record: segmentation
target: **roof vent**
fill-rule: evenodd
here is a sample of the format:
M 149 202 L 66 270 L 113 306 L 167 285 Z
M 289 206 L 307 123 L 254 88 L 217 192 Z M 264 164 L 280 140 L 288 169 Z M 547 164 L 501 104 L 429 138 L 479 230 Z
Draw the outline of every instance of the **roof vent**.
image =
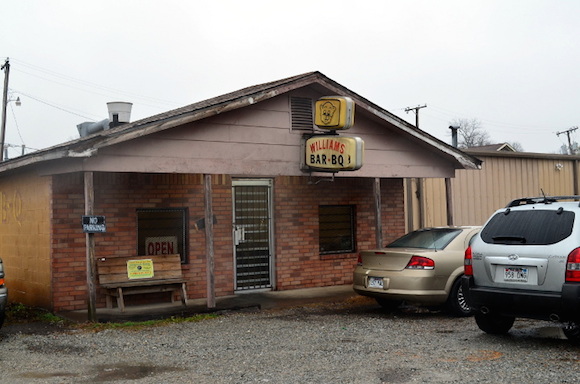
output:
M 77 125 L 77 127 L 80 137 L 85 137 L 92 134 L 109 128 L 109 122 L 108 118 L 98 122 L 85 122 Z
M 109 123 L 110 128 L 126 123 L 130 123 L 130 118 L 132 106 L 132 103 L 126 102 L 108 102 L 107 104 L 109 116 L 110 124 Z

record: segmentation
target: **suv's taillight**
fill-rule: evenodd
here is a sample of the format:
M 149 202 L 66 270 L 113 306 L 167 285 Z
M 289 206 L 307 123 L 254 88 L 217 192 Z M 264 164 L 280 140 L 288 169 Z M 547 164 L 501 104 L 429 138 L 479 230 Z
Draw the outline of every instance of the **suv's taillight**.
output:
M 580 282 L 580 248 L 576 248 L 569 254 L 567 260 L 566 267 L 565 282 Z
M 405 268 L 408 269 L 422 269 L 431 270 L 435 268 L 435 264 L 433 260 L 425 257 L 417 256 L 412 256 L 411 260 L 410 260 Z
M 464 275 L 467 276 L 473 276 L 472 255 L 471 245 L 465 250 L 464 261 Z

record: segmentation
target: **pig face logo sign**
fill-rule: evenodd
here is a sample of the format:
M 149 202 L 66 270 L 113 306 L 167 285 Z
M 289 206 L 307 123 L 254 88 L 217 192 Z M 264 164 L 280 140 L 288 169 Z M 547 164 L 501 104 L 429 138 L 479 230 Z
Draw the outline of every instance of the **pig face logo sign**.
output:
M 325 102 L 320 105 L 320 109 L 321 119 L 324 124 L 329 125 L 330 125 L 332 121 L 337 108 L 330 102 L 328 101 L 329 102 Z
M 343 130 L 347 129 L 353 126 L 354 122 L 354 102 L 349 97 L 335 96 L 325 96 L 316 101 L 315 106 L 315 125 L 322 129 Z

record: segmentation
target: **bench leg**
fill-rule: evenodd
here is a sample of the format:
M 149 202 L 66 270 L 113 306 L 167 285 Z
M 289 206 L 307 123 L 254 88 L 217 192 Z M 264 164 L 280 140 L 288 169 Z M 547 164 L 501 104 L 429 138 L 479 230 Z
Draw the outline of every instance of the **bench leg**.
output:
M 111 296 L 107 290 L 106 299 L 106 307 L 108 308 L 112 308 L 112 300 Z
M 187 304 L 187 297 L 186 284 L 184 281 L 181 286 L 181 300 L 183 305 L 186 306 Z
M 121 287 L 118 287 L 117 290 L 117 305 L 121 312 L 124 312 L 125 310 L 124 299 L 123 295 L 123 291 Z

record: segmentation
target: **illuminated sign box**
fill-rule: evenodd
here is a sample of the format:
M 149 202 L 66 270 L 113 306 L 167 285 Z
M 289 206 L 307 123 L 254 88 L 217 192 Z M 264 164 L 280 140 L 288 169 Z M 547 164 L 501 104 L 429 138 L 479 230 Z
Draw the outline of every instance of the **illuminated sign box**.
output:
M 344 130 L 348 129 L 354 125 L 354 113 L 355 109 L 353 100 L 347 97 L 335 96 L 329 96 L 327 97 L 323 97 L 316 101 L 315 106 L 315 125 L 323 129 L 340 130 Z
M 306 141 L 305 155 L 306 155 L 305 164 L 312 169 L 324 171 L 352 171 L 360 169 L 363 165 L 364 151 L 364 143 L 362 139 L 358 137 L 349 137 L 329 135 L 322 135 L 312 137 Z

